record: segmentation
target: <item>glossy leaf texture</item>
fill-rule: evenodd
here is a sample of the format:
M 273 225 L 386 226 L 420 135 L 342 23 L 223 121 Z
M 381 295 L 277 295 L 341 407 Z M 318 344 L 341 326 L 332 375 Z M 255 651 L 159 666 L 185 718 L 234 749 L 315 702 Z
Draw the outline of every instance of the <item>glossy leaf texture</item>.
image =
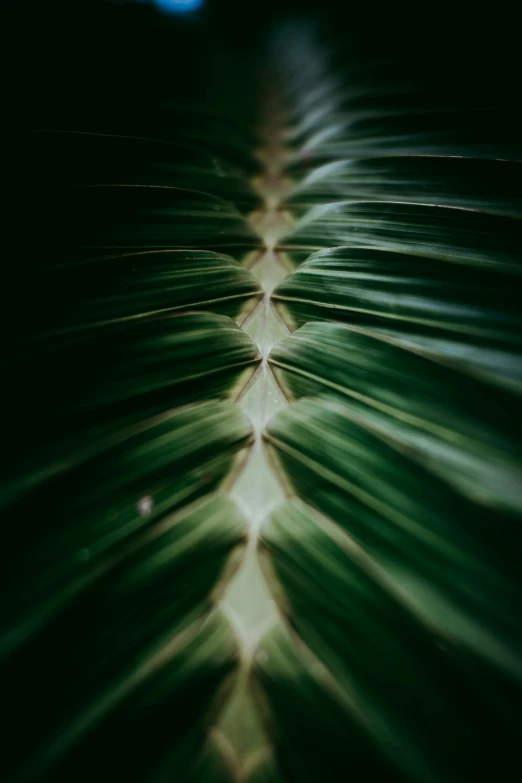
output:
M 213 77 L 199 68 L 161 100 L 149 84 L 146 97 L 136 82 L 133 96 L 83 91 L 84 101 L 32 106 L 25 116 L 17 181 L 26 197 L 11 229 L 17 238 L 7 304 L 10 329 L 3 365 L 8 380 L 3 452 L 9 456 L 0 491 L 7 557 L 2 573 L 0 679 L 6 723 L 0 777 L 11 782 L 122 779 L 139 782 L 231 783 L 237 773 L 237 761 L 215 727 L 237 680 L 241 654 L 236 633 L 219 604 L 246 551 L 247 521 L 228 494 L 255 438 L 252 424 L 235 402 L 261 361 L 258 349 L 240 326 L 262 296 L 260 284 L 242 262 L 249 253 L 258 253 L 262 243 L 248 217 L 260 202 L 249 181 L 259 167 L 254 157 L 250 88 L 239 108 L 210 83 L 226 85 L 230 67 L 214 41 Z M 150 16 L 138 9 L 148 21 L 139 34 L 151 36 Z M 251 83 L 250 65 L 235 81 Z M 184 36 L 171 32 L 169 49 Z
M 400 775 L 394 776 L 384 755 L 374 740 L 361 729 L 358 713 L 346 708 L 349 701 L 325 666 L 293 635 L 280 626 L 266 635 L 257 654 L 253 669 L 252 679 L 260 708 L 276 750 L 276 769 L 261 761 L 249 780 L 261 783 L 323 779 L 329 783 L 335 783 L 346 770 L 347 758 L 354 774 L 377 774 L 385 781 L 400 780 Z
M 470 373 L 486 376 L 496 382 L 519 388 L 522 377 L 521 351 L 522 325 L 518 303 L 518 279 L 508 274 L 420 257 L 416 254 L 398 253 L 382 248 L 354 247 L 328 249 L 312 255 L 275 290 L 273 297 L 274 303 L 292 327 L 300 326 L 311 320 L 335 320 L 370 328 L 398 343 Z
M 3 632 L 2 646 L 5 707 L 22 722 L 11 719 L 14 735 L 24 734 L 23 759 L 43 742 L 47 754 L 56 745 L 56 763 L 62 762 L 67 725 L 79 722 L 78 735 L 69 740 L 76 755 L 76 743 L 98 728 L 103 714 L 96 711 L 88 721 L 90 699 L 117 706 L 120 680 L 126 670 L 133 671 L 154 643 L 159 662 L 151 668 L 159 678 L 157 698 L 146 694 L 143 718 L 151 733 L 171 727 L 164 751 L 170 753 L 180 738 L 173 724 L 160 712 L 169 677 L 159 664 L 170 662 L 167 639 L 190 613 L 199 623 L 212 606 L 211 599 L 222 576 L 230 571 L 230 557 L 245 538 L 244 521 L 231 502 L 217 492 L 251 437 L 252 429 L 239 410 L 230 403 L 210 402 L 181 408 L 147 419 L 134 413 L 125 427 L 96 416 L 96 426 L 74 435 L 70 430 L 52 449 L 44 442 L 38 459 L 13 485 L 17 492 L 3 512 L 13 522 L 8 541 L 12 558 L 3 575 Z M 202 687 L 202 699 L 211 698 L 204 686 L 217 649 L 211 641 L 205 644 L 206 656 L 194 674 L 194 688 Z M 119 754 L 109 737 L 123 729 L 119 718 L 92 741 L 96 750 L 85 751 L 90 758 L 102 752 L 98 742 L 110 742 L 115 765 Z M 25 779 L 46 775 L 45 763 L 34 768 Z M 192 654 L 180 641 L 179 654 L 187 655 L 190 667 Z M 55 724 L 56 737 L 44 736 L 50 723 Z M 28 727 L 26 714 L 30 704 L 35 721 Z M 188 689 L 181 698 L 182 703 L 197 697 Z M 83 680 L 85 685 L 72 704 L 68 703 Z M 141 746 L 145 753 L 152 747 L 148 741 Z M 148 773 L 134 769 L 137 779 Z M 148 761 L 162 763 L 157 755 Z M 181 511 L 194 504 L 194 511 Z M 129 698 L 135 686 L 128 685 Z
M 378 335 L 343 324 L 323 322 L 307 324 L 278 345 L 271 354 L 270 361 L 275 374 L 289 397 L 329 397 L 341 401 L 362 425 L 396 441 L 410 454 L 481 503 L 520 512 L 522 508 L 522 464 L 519 458 L 520 433 L 517 418 L 520 403 L 517 395 L 495 389 L 436 363 Z
M 353 160 L 394 155 L 451 156 L 522 161 L 522 148 L 520 143 L 521 109 L 508 84 L 466 79 L 467 74 L 463 68 L 438 78 L 431 70 L 436 63 L 401 55 L 393 46 L 392 38 L 384 33 L 382 51 L 368 46 L 368 42 L 342 30 L 330 30 L 322 41 L 315 31 L 303 24 L 292 29 L 282 27 L 278 33 L 277 42 L 292 125 L 291 138 L 295 147 L 291 162 L 292 172 L 298 173 L 331 161 Z M 423 45 L 421 38 L 410 47 Z
M 75 416 L 77 422 L 92 415 L 99 416 L 101 411 L 108 420 L 125 420 L 124 414 L 136 410 L 139 414 L 160 412 L 170 403 L 175 401 L 177 406 L 206 399 L 235 398 L 259 363 L 258 349 L 230 317 L 209 312 L 195 311 L 146 317 L 142 317 L 96 326 L 82 324 L 83 328 L 25 341 L 11 361 L 24 359 L 28 385 L 31 377 L 40 377 L 40 399 L 45 399 L 49 417 Z M 68 376 L 61 379 L 59 370 L 68 367 Z M 207 278 L 214 282 L 211 267 L 206 269 Z M 232 314 L 237 305 L 228 301 Z
M 79 333 L 85 329 L 105 327 L 157 315 L 194 310 L 211 310 L 241 322 L 262 295 L 258 283 L 249 272 L 230 256 L 210 251 L 191 251 L 169 250 L 116 254 L 71 265 L 55 265 L 51 269 L 39 270 L 34 276 L 41 284 L 39 292 L 35 291 L 35 308 L 25 318 L 21 329 L 31 327 L 39 333 Z M 31 323 L 37 319 L 34 313 L 38 313 L 38 320 L 33 328 Z
M 432 155 L 473 156 L 487 159 L 498 155 L 499 146 L 502 145 L 502 158 L 515 161 L 521 161 L 520 134 L 522 115 L 520 109 L 509 108 L 493 110 L 448 108 L 443 105 L 415 109 L 407 105 L 400 107 L 400 101 L 403 95 L 395 95 L 396 109 L 379 108 L 380 95 L 375 95 L 374 104 L 357 111 L 357 101 L 347 101 L 347 111 L 325 123 L 322 128 L 308 138 L 304 145 L 305 159 L 311 159 L 319 163 L 347 158 L 379 157 L 384 154 L 407 155 Z
M 102 768 L 105 773 L 120 774 L 123 770 L 130 780 L 164 780 L 182 770 L 186 780 L 222 783 L 231 779 L 220 753 L 208 738 L 209 718 L 230 687 L 236 661 L 230 630 L 222 615 L 214 614 L 202 623 L 201 611 L 176 623 L 175 612 L 161 618 L 150 610 L 158 599 L 166 603 L 166 581 L 172 594 L 173 587 L 167 569 L 163 576 L 163 593 L 160 589 L 157 564 L 151 569 L 156 579 L 128 568 L 110 588 L 112 599 L 106 602 L 107 593 L 92 594 L 90 622 L 86 622 L 88 603 L 82 607 L 83 622 L 73 615 L 62 629 L 63 649 L 58 658 L 53 647 L 40 646 L 39 654 L 49 655 L 58 669 L 31 666 L 32 657 L 25 660 L 25 681 L 12 680 L 18 699 L 13 709 L 7 737 L 12 741 L 3 759 L 8 765 L 14 755 L 23 753 L 16 775 L 20 779 L 65 779 L 72 774 L 78 779 L 87 781 Z M 24 749 L 16 745 L 22 732 L 24 737 Z M 100 633 L 103 623 L 109 624 L 110 632 Z M 25 698 L 21 687 L 31 689 Z M 117 583 L 122 595 L 113 593 Z M 74 687 L 64 688 L 64 683 L 74 683 Z
M 518 185 L 522 164 L 505 161 L 461 157 L 416 155 L 412 154 L 373 158 L 351 159 L 329 163 L 314 169 L 299 182 L 287 203 L 293 213 L 301 213 L 306 208 L 345 198 L 348 193 L 355 200 L 368 200 L 397 201 L 448 206 L 479 210 L 520 218 L 522 211 L 522 202 Z
M 514 219 L 448 207 L 402 202 L 383 202 L 378 200 L 364 203 L 343 201 L 312 208 L 284 239 L 284 247 L 313 250 L 336 246 L 370 246 L 409 253 L 422 257 L 516 274 L 520 273 L 520 247 L 522 239 L 521 221 Z
M 343 510 L 338 492 L 333 491 L 343 529 L 293 500 L 274 513 L 263 535 L 263 548 L 279 601 L 306 648 L 303 652 L 280 635 L 268 638 L 257 655 L 257 677 L 268 723 L 274 731 L 281 760 L 289 780 L 316 779 L 324 769 L 327 780 L 338 780 L 349 762 L 362 775 L 377 773 L 382 780 L 464 780 L 471 771 L 477 773 L 497 769 L 499 750 L 504 754 L 502 763 L 516 759 L 518 727 L 512 715 L 514 696 L 511 683 L 469 655 L 469 648 L 452 637 L 444 608 L 433 626 L 425 622 L 434 601 L 430 595 L 421 597 L 412 611 L 411 596 L 420 593 L 420 584 L 411 584 L 404 591 L 383 565 L 358 544 L 356 537 L 346 534 L 355 516 L 363 528 L 368 519 L 347 492 Z M 303 471 L 300 476 L 317 490 L 318 479 Z M 320 480 L 323 499 L 329 493 L 323 471 Z M 405 542 L 399 533 L 390 543 L 399 549 Z M 373 495 L 380 500 L 380 491 L 374 484 Z M 398 528 L 389 526 L 389 540 Z M 440 545 L 450 549 L 451 541 Z M 331 506 L 322 505 L 331 514 Z
M 277 26 L 274 61 L 256 60 L 266 30 L 261 5 L 246 24 L 224 2 L 183 21 L 158 17 L 150 3 L 92 3 L 76 8 L 38 10 L 24 51 L 41 60 L 9 114 L 23 130 L 7 191 L 13 214 L 5 303 L 8 319 L 3 445 L 7 461 L 0 490 L 4 523 L 0 647 L 0 684 L 5 727 L 0 777 L 8 783 L 114 780 L 142 783 L 337 783 L 353 777 L 395 783 L 460 783 L 477 778 L 509 779 L 518 765 L 522 720 L 520 387 L 522 382 L 520 139 L 521 115 L 504 74 L 493 90 L 483 75 L 496 64 L 484 46 L 469 77 L 435 78 L 445 59 L 439 43 L 422 59 L 427 33 L 379 30 L 376 19 L 361 27 L 358 7 L 347 7 L 346 22 L 318 33 L 294 20 Z M 240 577 L 232 586 L 246 619 L 226 602 L 240 563 Z M 454 20 L 433 10 L 426 26 Z M 64 86 L 70 68 L 75 88 Z
M 405 573 L 406 585 L 426 585 L 428 592 L 440 593 L 447 604 L 448 616 L 460 590 L 464 604 L 469 601 L 468 623 L 490 603 L 491 623 L 504 610 L 507 629 L 511 621 L 512 630 L 507 649 L 517 640 L 517 625 L 510 598 L 519 581 L 513 552 L 520 540 L 516 521 L 468 502 L 412 457 L 408 449 L 388 431 L 381 432 L 350 409 L 333 401 L 302 399 L 278 416 L 269 427 L 266 435 L 298 495 L 333 519 L 376 558 L 390 564 L 391 572 Z M 481 630 L 501 646 L 495 634 L 487 630 L 487 623 L 475 622 L 477 634 Z M 502 541 L 490 543 L 498 532 Z
M 62 230 L 62 247 L 70 253 L 100 256 L 112 249 L 120 250 L 191 247 L 196 248 L 211 248 L 235 247 L 240 254 L 256 245 L 256 236 L 234 205 L 214 195 L 175 186 L 125 184 L 108 182 L 94 185 L 79 185 L 69 188 L 57 188 L 52 194 L 44 185 L 40 190 L 35 182 L 35 198 L 44 205 L 51 198 L 53 202 L 53 215 L 46 214 L 38 204 L 38 214 L 34 214 L 35 229 L 42 234 L 35 236 L 40 243 L 50 240 L 57 230 Z
M 268 453 L 289 499 L 272 512 L 261 531 L 259 548 L 264 570 L 287 626 L 265 637 L 255 657 L 253 681 L 284 781 L 342 780 L 352 773 L 359 777 L 427 783 L 507 774 L 516 762 L 522 722 L 522 650 L 520 540 L 522 465 L 520 458 L 520 384 L 522 377 L 520 302 L 521 215 L 518 188 L 520 112 L 502 92 L 498 105 L 428 83 L 412 63 L 383 59 L 329 31 L 340 47 L 322 48 L 303 30 L 280 34 L 286 45 L 281 56 L 292 124 L 287 172 L 294 185 L 283 206 L 294 222 L 278 246 L 291 272 L 273 291 L 272 302 L 292 333 L 273 348 L 268 362 L 289 404 L 270 420 L 263 434 Z

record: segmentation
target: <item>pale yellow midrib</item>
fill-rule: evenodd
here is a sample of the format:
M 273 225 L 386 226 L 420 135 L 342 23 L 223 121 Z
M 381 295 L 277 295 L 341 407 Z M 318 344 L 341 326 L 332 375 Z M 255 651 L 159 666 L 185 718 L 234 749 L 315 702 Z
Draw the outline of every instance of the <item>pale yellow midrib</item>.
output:
M 279 203 L 289 188 L 282 174 L 287 152 L 279 125 L 265 128 L 265 143 L 258 155 L 265 170 L 253 183 L 263 200 L 263 208 L 252 215 L 251 220 L 263 242 L 263 249 L 252 265 L 251 270 L 261 284 L 265 295 L 241 327 L 258 346 L 261 357 L 261 364 L 255 376 L 238 399 L 237 403 L 251 419 L 255 434 L 248 461 L 229 491 L 230 496 L 239 507 L 248 523 L 248 545 L 243 561 L 219 605 L 230 619 L 235 629 L 241 650 L 242 664 L 239 681 L 214 731 L 220 743 L 227 747 L 230 758 L 236 758 L 236 778 L 240 781 L 255 761 L 271 753 L 270 743 L 266 737 L 247 683 L 248 669 L 260 639 L 273 624 L 282 621 L 260 568 L 256 548 L 260 526 L 272 509 L 284 501 L 284 491 L 267 458 L 263 444 L 263 433 L 266 423 L 279 408 L 287 404 L 268 364 L 268 357 L 274 344 L 289 332 L 271 304 L 271 292 L 288 273 L 274 249 L 279 237 L 288 228 Z

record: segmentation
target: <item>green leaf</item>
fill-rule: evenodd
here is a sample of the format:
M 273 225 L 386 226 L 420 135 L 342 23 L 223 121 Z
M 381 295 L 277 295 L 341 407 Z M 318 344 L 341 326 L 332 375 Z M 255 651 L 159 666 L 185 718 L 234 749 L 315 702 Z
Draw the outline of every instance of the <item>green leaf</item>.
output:
M 23 749 L 16 743 L 6 748 L 4 763 L 19 764 L 16 780 L 55 780 L 80 774 L 86 779 L 103 769 L 105 774 L 124 775 L 129 780 L 166 781 L 174 774 L 188 781 L 228 782 L 230 778 L 208 743 L 208 728 L 215 716 L 216 700 L 222 701 L 229 689 L 236 664 L 236 651 L 228 625 L 220 615 L 214 614 L 203 623 L 200 611 L 176 623 L 174 617 L 155 616 L 155 628 L 150 627 L 151 609 L 157 600 L 166 601 L 160 594 L 147 596 L 143 583 L 131 590 L 133 575 L 130 568 L 105 584 L 106 602 L 92 604 L 92 620 L 86 624 L 89 615 L 82 612 L 81 618 L 69 617 L 69 625 L 49 639 L 50 632 L 38 651 L 42 657 L 34 659 L 13 675 L 8 693 L 10 712 L 8 736 L 15 739 L 22 730 L 24 737 Z M 164 585 L 174 597 L 180 588 L 165 574 Z
M 13 359 L 26 370 L 28 380 L 39 375 L 41 379 L 39 405 L 45 400 L 48 414 L 63 416 L 101 414 L 114 420 L 122 417 L 126 409 L 133 414 L 143 415 L 170 407 L 207 399 L 236 398 L 260 361 L 258 350 L 245 333 L 227 317 L 207 312 L 193 312 L 149 318 L 141 318 L 83 329 L 66 335 L 60 334 L 24 344 Z M 66 378 L 60 378 L 60 369 L 65 365 L 69 371 Z M 212 280 L 213 267 L 208 267 L 206 276 Z
M 454 665 L 459 651 L 443 633 L 432 636 L 392 592 L 379 570 L 351 537 L 294 501 L 274 512 L 263 536 L 263 549 L 277 577 L 276 596 L 303 640 L 322 663 L 306 673 L 283 638 L 273 637 L 258 655 L 261 680 L 271 707 L 278 737 L 283 740 L 282 753 L 291 754 L 296 738 L 303 771 L 288 778 L 299 781 L 313 763 L 311 779 L 315 779 L 332 758 L 334 768 L 327 779 L 338 780 L 342 766 L 352 763 L 362 773 L 378 770 L 384 756 L 391 764 L 390 773 L 381 768 L 381 777 L 393 779 L 400 773 L 418 781 L 461 780 L 468 774 L 493 770 L 495 762 L 489 754 L 489 744 L 498 741 L 501 748 L 516 730 L 501 716 L 492 714 L 483 696 L 489 685 L 483 671 L 477 682 L 468 682 L 468 672 Z M 306 734 L 314 731 L 314 717 L 319 718 L 317 740 Z M 313 714 L 308 726 L 299 714 L 307 716 Z
M 392 771 L 377 744 L 361 724 L 359 712 L 348 707 L 349 700 L 329 673 L 327 668 L 301 643 L 287 633 L 281 625 L 266 635 L 256 655 L 253 670 L 253 685 L 268 732 L 275 747 L 280 776 L 267 777 L 269 782 L 282 780 L 291 783 L 319 779 L 329 783 L 337 783 L 345 774 L 348 766 L 352 775 L 373 776 L 390 782 L 402 779 Z M 257 783 L 258 779 L 254 774 L 247 780 Z M 265 783 L 265 777 L 260 775 L 260 783 Z
M 355 200 L 402 202 L 459 207 L 517 217 L 522 214 L 522 202 L 518 188 L 521 164 L 495 160 L 458 158 L 446 156 L 397 155 L 388 157 L 336 161 L 314 169 L 297 185 L 287 203 L 289 209 L 300 213 L 306 208 L 331 202 L 338 197 L 343 201 L 348 193 Z
M 312 208 L 283 239 L 284 249 L 308 249 L 313 250 L 342 245 L 364 246 L 368 245 L 418 256 L 472 266 L 479 269 L 488 268 L 520 274 L 520 249 L 522 239 L 520 221 L 506 217 L 447 207 L 375 201 L 361 203 L 344 201 Z
M 3 643 L 5 649 L 18 644 L 49 620 L 51 615 L 106 570 L 108 564 L 118 561 L 139 535 L 154 529 L 168 514 L 216 491 L 223 483 L 252 438 L 252 428 L 240 410 L 230 403 L 206 402 L 166 412 L 154 417 L 118 427 L 115 421 L 76 438 L 70 433 L 68 439 L 43 446 L 40 453 L 32 454 L 2 498 L 10 517 L 25 523 L 14 525 L 9 537 L 13 567 L 6 570 L 6 600 L 4 604 Z
M 517 279 L 508 274 L 448 263 L 378 248 L 331 248 L 313 255 L 275 289 L 273 300 L 285 319 L 293 328 L 312 320 L 334 320 L 370 327 L 395 342 L 462 369 L 488 377 L 498 382 L 519 386 L 522 379 L 520 348 L 522 341 L 522 322 L 518 308 Z
M 519 522 L 467 501 L 418 462 L 399 430 L 377 426 L 357 411 L 332 401 L 303 398 L 275 416 L 264 434 L 296 494 L 334 521 L 389 573 L 410 597 L 414 606 L 418 599 L 430 622 L 451 628 L 451 634 L 462 644 L 518 678 L 522 678 L 522 660 L 516 651 L 519 626 L 511 601 L 522 590 L 514 553 L 520 546 Z
M 427 106 L 419 110 L 412 107 L 410 94 L 401 90 L 400 85 L 396 95 L 390 95 L 395 107 L 387 111 L 378 90 L 370 98 L 371 103 L 358 111 L 357 101 L 350 101 L 349 111 L 336 117 L 326 114 L 326 121 L 303 145 L 308 157 L 316 164 L 348 158 L 380 157 L 384 155 L 444 155 L 489 158 L 501 158 L 513 161 L 521 160 L 520 133 L 522 117 L 519 107 L 499 108 L 455 109 L 445 108 L 439 95 Z M 363 84 L 359 84 L 359 91 L 363 90 Z M 383 78 L 382 69 L 379 76 Z
M 107 255 L 109 250 L 142 250 L 160 248 L 211 248 L 215 250 L 234 248 L 235 254 L 242 254 L 259 245 L 259 239 L 249 224 L 232 204 L 218 197 L 194 190 L 153 184 L 121 184 L 109 182 L 50 190 L 46 185 L 35 186 L 33 196 L 35 204 L 33 213 L 35 233 L 32 238 L 42 247 L 59 233 L 62 252 L 67 251 L 68 263 L 73 254 L 85 257 Z M 52 212 L 43 206 L 52 198 Z
M 335 398 L 343 402 L 353 418 L 369 429 L 391 439 L 411 456 L 482 504 L 522 511 L 522 463 L 519 458 L 519 444 L 522 433 L 518 425 L 519 398 L 428 360 L 375 334 L 346 325 L 324 323 L 309 323 L 278 344 L 271 353 L 270 364 L 289 398 L 306 396 Z
M 41 274 L 43 278 L 41 289 L 49 291 L 50 299 L 40 300 L 40 306 L 44 312 L 34 329 L 49 324 L 47 328 L 64 332 L 170 312 L 208 309 L 242 321 L 261 295 L 260 285 L 252 275 L 229 256 L 207 251 L 170 250 L 118 255 L 82 263 L 60 266 Z
M 520 110 L 512 108 L 515 80 L 491 57 L 467 59 L 469 32 L 432 13 L 429 28 L 445 29 L 434 50 L 423 52 L 430 35 L 410 36 L 375 12 L 364 26 L 357 7 L 312 31 L 305 21 L 277 25 L 272 64 L 259 58 L 258 34 L 239 40 L 228 27 L 229 11 L 178 18 L 157 15 L 150 3 L 114 4 L 92 2 L 81 11 L 47 8 L 31 18 L 33 30 L 21 37 L 38 62 L 9 113 L 23 129 L 19 150 L 8 143 L 15 247 L 7 257 L 7 344 L 3 445 L 7 463 L 0 492 L 5 521 L 0 642 L 0 680 L 7 722 L 0 777 L 14 783 L 123 779 L 136 783 L 335 783 L 353 777 L 396 783 L 437 783 L 509 776 L 518 763 L 522 702 L 520 537 L 521 480 L 519 395 L 522 381 L 520 295 Z M 467 68 L 450 67 L 446 30 Z M 81 19 L 82 36 L 62 36 Z

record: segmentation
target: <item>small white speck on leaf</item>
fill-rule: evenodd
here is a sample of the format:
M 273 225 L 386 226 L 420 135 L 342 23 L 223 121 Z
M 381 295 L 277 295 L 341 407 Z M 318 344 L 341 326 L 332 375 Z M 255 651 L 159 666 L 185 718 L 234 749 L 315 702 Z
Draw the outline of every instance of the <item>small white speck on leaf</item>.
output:
M 137 508 L 141 516 L 149 516 L 152 510 L 154 503 L 152 496 L 144 496 L 139 500 L 137 504 Z

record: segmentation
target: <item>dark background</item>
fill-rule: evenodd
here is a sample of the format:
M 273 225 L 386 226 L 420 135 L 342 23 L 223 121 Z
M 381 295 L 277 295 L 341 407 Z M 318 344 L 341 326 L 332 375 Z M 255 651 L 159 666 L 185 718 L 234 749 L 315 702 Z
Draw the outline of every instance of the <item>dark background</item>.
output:
M 254 126 L 257 97 L 252 87 L 252 106 L 244 98 L 249 84 L 238 82 L 261 60 L 266 40 L 286 19 L 312 17 L 340 57 L 389 60 L 397 71 L 424 83 L 439 107 L 499 108 L 520 106 L 520 11 L 502 1 L 487 6 L 457 2 L 334 2 L 330 0 L 244 0 L 207 0 L 198 12 L 181 16 L 163 15 L 153 4 L 120 0 L 10 0 L 3 5 L 2 48 L 5 54 L 3 104 L 7 137 L 3 172 L 7 203 L 2 276 L 4 290 L 9 292 L 2 310 L 10 334 L 15 334 L 27 321 L 37 328 L 39 308 L 45 307 L 39 284 L 30 283 L 35 263 L 54 261 L 60 238 L 51 236 L 57 210 L 47 197 L 38 197 L 38 177 L 32 166 L 27 134 L 18 134 L 19 129 L 76 130 L 159 137 L 165 115 L 155 109 L 159 101 L 198 102 L 206 108 L 224 85 L 230 92 L 223 112 L 237 112 L 230 125 Z M 232 52 L 228 78 L 216 61 L 218 48 Z M 176 108 L 168 116 L 169 125 L 176 124 Z M 505 128 L 507 135 L 517 131 Z
M 3 49 L 8 55 L 5 76 L 4 103 L 15 126 L 33 126 L 43 122 L 67 119 L 68 126 L 77 118 L 115 112 L 126 102 L 172 93 L 210 65 L 210 39 L 215 38 L 234 47 L 241 55 L 249 56 L 270 29 L 287 17 L 313 14 L 333 30 L 339 41 L 354 42 L 366 56 L 384 57 L 399 61 L 405 69 L 432 80 L 453 99 L 472 105 L 490 106 L 519 104 L 518 72 L 520 68 L 519 45 L 521 12 L 503 1 L 489 4 L 453 2 L 337 2 L 330 0 L 265 0 L 257 2 L 230 0 L 206 0 L 201 11 L 185 16 L 170 16 L 160 13 L 153 4 L 112 0 L 31 0 L 4 4 Z

